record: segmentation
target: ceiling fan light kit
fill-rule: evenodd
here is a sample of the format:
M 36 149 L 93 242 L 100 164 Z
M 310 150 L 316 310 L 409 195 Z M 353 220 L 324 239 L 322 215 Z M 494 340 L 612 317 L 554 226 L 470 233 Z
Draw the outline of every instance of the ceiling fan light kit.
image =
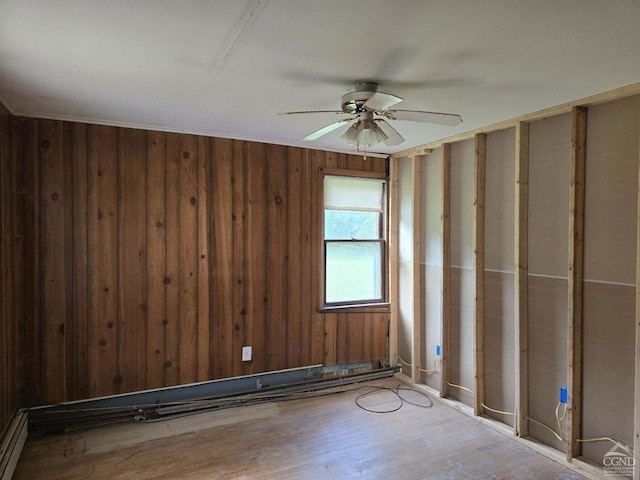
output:
M 421 111 L 417 110 L 389 110 L 404 99 L 398 96 L 378 91 L 378 84 L 374 82 L 359 82 L 354 85 L 354 90 L 345 94 L 341 98 L 341 111 L 300 111 L 279 113 L 285 115 L 320 113 L 348 114 L 350 118 L 338 120 L 315 131 L 303 138 L 304 141 L 313 141 L 333 131 L 347 123 L 352 122 L 349 128 L 341 137 L 350 144 L 355 145 L 358 150 L 361 146 L 367 148 L 382 143 L 388 146 L 395 146 L 406 141 L 402 136 L 387 120 L 399 120 L 455 126 L 459 125 L 462 121 L 460 115 L 448 113 Z
M 350 126 L 349 128 L 341 137 L 349 143 L 358 147 L 360 145 L 368 147 L 378 144 L 385 141 L 389 138 L 374 121 L 372 112 L 362 112 L 358 121 Z

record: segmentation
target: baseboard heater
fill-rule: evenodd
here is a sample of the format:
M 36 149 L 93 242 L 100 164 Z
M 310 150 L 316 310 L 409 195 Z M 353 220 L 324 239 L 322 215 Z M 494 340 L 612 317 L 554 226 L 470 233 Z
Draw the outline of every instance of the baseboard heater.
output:
M 26 411 L 22 410 L 17 412 L 4 431 L 2 437 L 0 437 L 0 480 L 10 480 L 12 477 L 28 434 L 27 419 L 28 419 Z
M 286 396 L 309 393 L 316 390 L 393 376 L 397 368 L 385 368 L 323 378 L 324 371 L 322 364 L 298 368 L 158 389 L 33 408 L 29 409 L 29 435 L 35 436 L 101 426 L 116 423 L 136 421 L 142 422 L 184 413 L 227 408 L 267 401 L 273 401 Z M 346 372 L 353 371 L 346 366 L 341 370 Z

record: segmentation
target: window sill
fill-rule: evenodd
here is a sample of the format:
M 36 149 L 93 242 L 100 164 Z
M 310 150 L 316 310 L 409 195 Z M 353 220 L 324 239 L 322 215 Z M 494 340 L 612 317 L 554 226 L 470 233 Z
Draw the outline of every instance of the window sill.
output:
M 326 305 L 319 308 L 317 312 L 321 313 L 349 312 L 358 313 L 390 313 L 390 302 L 381 302 L 379 303 L 356 304 L 350 305 Z

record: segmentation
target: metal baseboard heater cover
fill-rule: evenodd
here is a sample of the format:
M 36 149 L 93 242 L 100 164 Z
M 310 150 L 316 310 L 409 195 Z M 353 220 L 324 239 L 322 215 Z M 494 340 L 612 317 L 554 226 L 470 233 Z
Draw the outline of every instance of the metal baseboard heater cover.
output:
M 310 366 L 251 375 L 164 388 L 39 407 L 29 408 L 29 434 L 36 436 L 129 421 L 143 421 L 181 413 L 234 407 L 277 398 L 286 395 L 392 376 L 397 369 L 390 368 L 323 379 L 323 365 Z

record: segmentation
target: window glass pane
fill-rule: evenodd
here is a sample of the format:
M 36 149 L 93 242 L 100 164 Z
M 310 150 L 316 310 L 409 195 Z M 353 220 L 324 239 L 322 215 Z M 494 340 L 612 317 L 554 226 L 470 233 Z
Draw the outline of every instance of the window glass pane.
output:
M 379 224 L 379 213 L 375 212 L 336 210 L 325 210 L 324 238 L 333 240 L 338 239 L 360 239 L 380 239 Z
M 361 210 L 382 212 L 384 189 L 384 180 L 368 178 L 364 178 L 340 176 L 328 176 L 324 177 L 324 204 L 325 208 L 336 209 Z
M 326 242 L 326 261 L 325 294 L 327 303 L 351 302 L 365 300 L 382 300 L 381 257 L 381 242 Z

